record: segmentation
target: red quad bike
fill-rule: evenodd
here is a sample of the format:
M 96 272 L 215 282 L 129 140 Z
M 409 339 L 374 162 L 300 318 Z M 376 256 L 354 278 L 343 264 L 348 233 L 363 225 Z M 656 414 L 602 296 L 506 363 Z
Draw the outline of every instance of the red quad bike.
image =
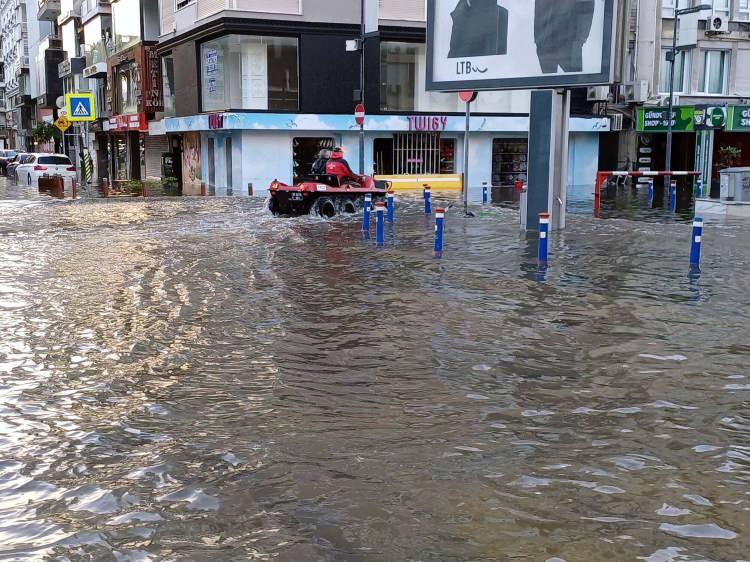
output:
M 373 203 L 384 200 L 389 187 L 388 182 L 375 180 L 370 176 L 360 176 L 358 182 L 350 179 L 341 184 L 338 176 L 329 174 L 314 174 L 304 178 L 299 184 L 291 186 L 275 180 L 269 186 L 270 193 L 269 210 L 276 216 L 284 215 L 297 216 L 313 213 L 325 218 L 331 218 L 341 214 L 355 214 L 363 208 L 366 194 L 371 194 Z

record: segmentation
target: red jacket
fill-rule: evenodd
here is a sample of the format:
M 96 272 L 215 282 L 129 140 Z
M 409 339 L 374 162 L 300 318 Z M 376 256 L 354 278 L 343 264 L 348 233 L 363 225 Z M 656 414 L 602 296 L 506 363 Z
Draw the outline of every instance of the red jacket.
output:
M 337 176 L 342 183 L 348 179 L 359 181 L 359 176 L 352 171 L 345 159 L 332 159 L 327 162 L 326 167 L 326 174 Z

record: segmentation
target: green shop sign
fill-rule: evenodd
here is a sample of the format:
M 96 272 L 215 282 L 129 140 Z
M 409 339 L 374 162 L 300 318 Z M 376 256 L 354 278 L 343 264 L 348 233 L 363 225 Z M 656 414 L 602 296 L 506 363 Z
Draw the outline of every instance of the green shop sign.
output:
M 669 112 L 668 108 L 657 107 L 649 108 L 639 107 L 637 114 L 637 132 L 667 132 L 669 125 L 668 116 Z M 672 127 L 674 132 L 692 132 L 695 130 L 694 123 L 694 107 L 678 107 L 673 107 L 672 114 Z
M 750 106 L 729 106 L 727 118 L 727 130 L 741 132 L 750 132 Z

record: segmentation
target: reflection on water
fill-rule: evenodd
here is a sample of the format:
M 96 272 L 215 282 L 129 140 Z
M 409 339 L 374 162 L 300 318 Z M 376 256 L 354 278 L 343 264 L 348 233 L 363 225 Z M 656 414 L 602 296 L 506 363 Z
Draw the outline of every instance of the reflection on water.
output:
M 358 220 L 273 219 L 248 200 L 188 199 L 176 201 L 0 204 L 0 560 L 498 560 L 559 561 L 646 560 L 650 562 L 747 559 L 750 467 L 749 287 L 748 226 L 707 225 L 702 274 L 688 278 L 689 225 L 572 217 L 567 231 L 552 236 L 549 267 L 540 281 L 533 242 L 518 234 L 513 210 L 490 208 L 469 221 L 449 211 L 442 260 L 432 257 L 432 228 L 415 203 L 400 202 L 396 225 L 380 250 L 360 236 Z

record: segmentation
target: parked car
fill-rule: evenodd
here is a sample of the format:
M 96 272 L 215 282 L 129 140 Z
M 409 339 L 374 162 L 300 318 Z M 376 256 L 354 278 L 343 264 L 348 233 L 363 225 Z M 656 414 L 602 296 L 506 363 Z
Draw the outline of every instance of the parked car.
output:
M 0 175 L 7 175 L 6 171 L 8 162 L 18 154 L 15 150 L 0 150 Z
M 8 161 L 6 168 L 6 173 L 8 177 L 18 182 L 15 172 L 16 167 L 21 163 L 29 159 L 31 155 L 23 152 L 19 152 L 13 158 Z
M 24 183 L 29 186 L 38 187 L 38 179 L 43 175 L 60 175 L 64 177 L 76 177 L 76 168 L 71 162 L 68 156 L 63 154 L 37 153 L 32 153 L 28 159 L 20 164 L 15 169 L 15 173 L 18 183 Z

